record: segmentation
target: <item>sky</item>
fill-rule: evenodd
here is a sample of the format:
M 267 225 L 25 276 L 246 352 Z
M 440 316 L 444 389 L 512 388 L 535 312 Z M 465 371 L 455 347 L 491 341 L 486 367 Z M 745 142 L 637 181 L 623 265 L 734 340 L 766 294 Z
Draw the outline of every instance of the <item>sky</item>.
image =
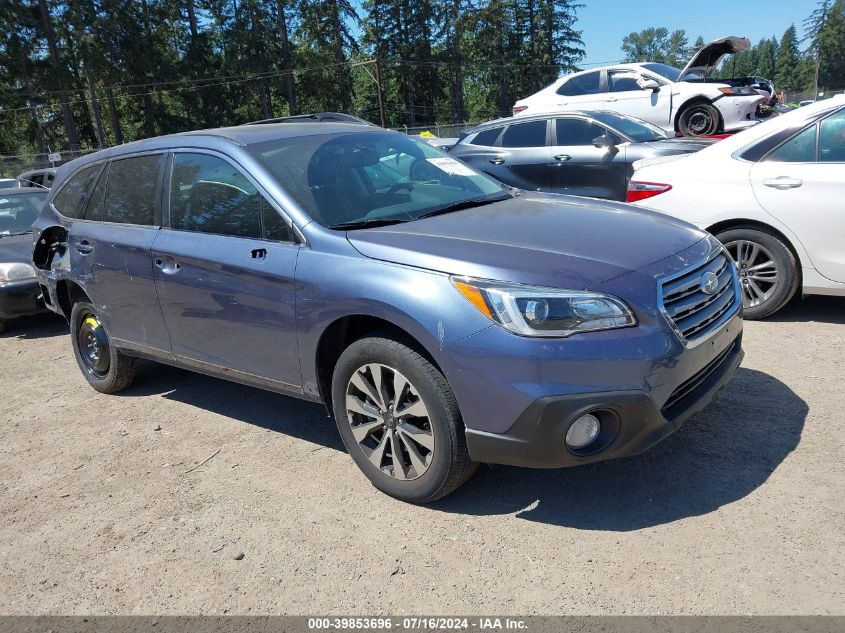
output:
M 765 37 L 780 37 L 793 21 L 799 31 L 799 37 L 803 37 L 802 22 L 817 5 L 816 0 L 706 0 L 693 3 L 688 0 L 582 0 L 585 5 L 579 12 L 575 28 L 583 31 L 582 37 L 585 43 L 586 56 L 579 66 L 596 65 L 616 62 L 622 58 L 621 45 L 623 37 L 629 33 L 651 27 L 663 26 L 671 30 L 684 28 L 691 44 L 700 34 L 706 42 L 729 35 L 747 37 L 754 43 Z

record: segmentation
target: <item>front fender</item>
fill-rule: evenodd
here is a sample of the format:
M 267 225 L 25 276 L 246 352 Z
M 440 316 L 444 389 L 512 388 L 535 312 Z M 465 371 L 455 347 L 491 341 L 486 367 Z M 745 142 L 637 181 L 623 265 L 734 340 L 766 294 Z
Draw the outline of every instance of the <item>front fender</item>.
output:
M 319 381 L 317 367 L 317 349 L 323 333 L 339 319 L 350 316 L 368 316 L 384 320 L 413 337 L 437 362 L 441 362 L 442 350 L 455 342 L 491 326 L 492 322 L 475 309 L 454 287 L 446 274 L 371 259 L 357 254 L 333 254 L 304 250 L 300 255 L 297 265 L 297 288 L 296 299 L 297 333 L 304 391 L 307 395 L 319 396 Z

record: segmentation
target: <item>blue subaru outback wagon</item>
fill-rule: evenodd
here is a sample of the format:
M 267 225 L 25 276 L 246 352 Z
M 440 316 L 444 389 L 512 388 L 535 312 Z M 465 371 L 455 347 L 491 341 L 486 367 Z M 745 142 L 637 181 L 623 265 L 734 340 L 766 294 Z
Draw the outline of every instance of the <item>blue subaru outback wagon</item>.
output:
M 470 476 L 478 462 L 559 468 L 639 453 L 672 433 L 731 379 L 743 355 L 741 305 L 735 267 L 714 237 L 666 216 L 615 203 L 510 190 L 423 142 L 372 126 L 335 122 L 248 125 L 155 138 L 99 152 L 63 165 L 35 227 L 33 260 L 46 304 L 70 322 L 72 347 L 82 373 L 95 390 L 113 394 L 132 383 L 136 358 L 143 357 L 328 405 L 352 459 L 378 489 L 403 500 L 426 503 L 451 492 Z

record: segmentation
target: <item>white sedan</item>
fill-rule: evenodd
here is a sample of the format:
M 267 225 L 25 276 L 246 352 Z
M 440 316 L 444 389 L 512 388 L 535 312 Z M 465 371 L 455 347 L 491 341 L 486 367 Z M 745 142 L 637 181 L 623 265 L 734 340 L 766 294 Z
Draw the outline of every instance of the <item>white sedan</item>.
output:
M 628 187 L 628 201 L 683 219 L 715 234 L 726 246 L 736 261 L 747 319 L 769 316 L 787 303 L 800 287 L 805 294 L 845 295 L 845 94 L 776 117 L 694 154 L 665 158 L 647 159 L 634 164 L 635 171 Z
M 539 113 L 593 110 L 609 110 L 645 120 L 671 133 L 679 133 L 686 136 L 699 136 L 739 130 L 756 124 L 758 108 L 769 102 L 772 94 L 752 87 L 752 78 L 716 79 L 709 78 L 725 55 L 747 49 L 751 45 L 747 39 L 730 36 L 713 41 L 697 52 L 683 70 L 661 63 L 630 63 L 588 70 L 562 77 L 549 86 L 524 99 L 517 101 L 513 108 L 513 116 Z

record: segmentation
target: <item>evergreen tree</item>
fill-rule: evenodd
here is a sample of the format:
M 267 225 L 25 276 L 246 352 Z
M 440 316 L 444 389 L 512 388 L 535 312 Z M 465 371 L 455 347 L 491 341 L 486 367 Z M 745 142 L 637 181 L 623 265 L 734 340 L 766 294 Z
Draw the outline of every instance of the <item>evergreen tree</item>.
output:
M 788 91 L 797 91 L 803 88 L 800 65 L 800 57 L 796 27 L 793 23 L 784 33 L 780 41 L 776 55 L 775 72 L 775 84 L 778 89 Z

